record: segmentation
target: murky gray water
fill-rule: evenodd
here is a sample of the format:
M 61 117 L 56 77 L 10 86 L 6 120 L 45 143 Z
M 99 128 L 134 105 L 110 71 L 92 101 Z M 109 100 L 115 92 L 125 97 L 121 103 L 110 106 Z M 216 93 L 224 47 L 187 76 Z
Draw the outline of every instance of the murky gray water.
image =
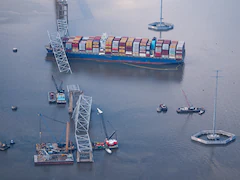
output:
M 0 2 L 0 50 L 1 54 L 0 67 L 1 102 L 0 107 L 1 118 L 0 123 L 0 141 L 8 141 L 13 138 L 17 143 L 6 152 L 0 152 L 0 179 L 105 179 L 232 179 L 236 179 L 240 176 L 239 167 L 240 163 L 239 152 L 240 145 L 238 140 L 240 123 L 238 107 L 239 101 L 239 59 L 238 50 L 240 26 L 238 16 L 238 8 L 240 4 L 238 0 L 215 0 L 209 1 L 174 0 L 163 1 L 163 15 L 165 21 L 174 23 L 176 29 L 162 34 L 163 38 L 175 40 L 185 40 L 187 52 L 185 66 L 177 70 L 165 71 L 157 71 L 121 65 L 99 63 L 75 62 L 70 61 L 74 74 L 60 74 L 55 62 L 45 61 L 46 53 L 44 46 L 48 41 L 47 30 L 56 31 L 54 3 L 47 0 L 38 1 L 34 0 L 10 0 Z M 104 136 L 100 120 L 96 113 L 96 107 L 100 107 L 104 112 L 105 119 L 109 120 L 118 131 L 119 149 L 110 156 L 103 151 L 94 152 L 94 164 L 77 164 L 66 166 L 52 166 L 34 167 L 33 156 L 35 152 L 35 144 L 39 142 L 39 118 L 36 113 L 41 113 L 62 121 L 68 121 L 67 107 L 59 107 L 55 105 L 49 105 L 47 101 L 47 92 L 55 89 L 51 78 L 52 74 L 64 81 L 64 88 L 68 84 L 79 84 L 86 94 L 93 97 L 93 112 L 91 117 L 90 132 L 92 140 L 102 140 Z M 160 35 L 159 33 L 150 31 L 146 28 L 148 23 L 158 20 L 159 16 L 159 1 L 128 0 L 114 1 L 105 0 L 97 2 L 90 0 L 71 0 L 69 4 L 69 27 L 71 35 L 100 35 L 104 32 L 113 35 L 151 37 Z M 220 74 L 218 98 L 217 111 L 217 128 L 225 130 L 236 134 L 237 139 L 234 143 L 221 147 L 208 147 L 192 142 L 189 137 L 200 130 L 212 128 L 213 106 L 215 82 L 214 77 L 216 68 L 222 70 Z M 175 110 L 179 107 L 187 104 L 180 89 L 185 91 L 192 104 L 200 107 L 204 106 L 207 110 L 204 115 L 178 115 Z M 60 138 L 65 128 L 62 124 L 46 120 L 43 130 L 43 141 L 54 141 L 54 137 Z M 157 114 L 155 109 L 158 104 L 164 102 L 170 107 L 166 114 Z M 12 113 L 11 104 L 19 107 L 18 111 Z M 12 53 L 12 47 L 18 47 L 18 53 Z M 74 140 L 73 131 L 73 123 L 71 129 L 71 139 Z

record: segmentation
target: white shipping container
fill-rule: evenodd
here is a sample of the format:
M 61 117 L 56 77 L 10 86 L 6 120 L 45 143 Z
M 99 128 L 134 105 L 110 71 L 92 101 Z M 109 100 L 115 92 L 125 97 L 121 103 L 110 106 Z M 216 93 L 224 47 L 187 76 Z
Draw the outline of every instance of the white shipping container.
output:
M 165 50 L 169 50 L 169 44 L 163 44 L 162 49 Z
M 82 40 L 88 40 L 90 38 L 88 37 L 83 37 Z
M 79 44 L 79 50 L 85 50 L 86 45 L 86 41 L 81 41 Z
M 169 55 L 169 59 L 175 59 L 175 55 Z
M 126 55 L 132 55 L 132 52 L 130 51 L 126 51 Z
M 175 49 L 179 50 L 183 50 L 185 46 L 185 42 L 183 41 L 179 41 L 177 45 L 177 48 Z
M 112 46 L 118 46 L 119 45 L 119 41 L 113 41 Z
M 162 55 L 162 58 L 169 58 L 169 56 L 167 55 Z
M 182 54 L 182 51 L 178 51 L 177 49 L 176 53 L 178 54 Z
M 156 47 L 155 50 L 155 52 L 160 52 L 158 53 L 162 52 L 162 48 L 160 47 Z
M 142 57 L 146 57 L 146 53 L 140 53 L 139 56 Z
M 138 54 L 139 50 L 139 42 L 134 42 L 133 45 L 133 52 L 137 52 Z
M 98 54 L 99 52 L 99 48 L 93 48 L 93 53 Z

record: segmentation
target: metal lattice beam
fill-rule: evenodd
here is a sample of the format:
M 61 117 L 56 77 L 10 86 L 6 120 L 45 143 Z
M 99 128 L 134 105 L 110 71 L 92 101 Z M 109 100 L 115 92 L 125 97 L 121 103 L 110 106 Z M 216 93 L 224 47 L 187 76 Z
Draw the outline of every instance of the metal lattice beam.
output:
M 68 24 L 66 19 L 57 19 L 57 29 L 60 35 L 60 37 L 64 37 L 69 36 L 68 28 Z
M 92 146 L 90 138 L 88 133 L 90 120 L 91 107 L 92 103 L 92 97 L 87 96 L 83 95 L 80 95 L 73 113 L 73 118 L 75 122 L 75 137 L 78 151 L 81 152 L 91 152 L 92 150 Z
M 51 46 L 52 47 L 55 58 L 60 72 L 72 73 L 71 68 L 68 61 L 64 48 L 62 42 L 60 35 L 58 32 L 54 33 L 49 33 L 48 31 L 48 34 Z

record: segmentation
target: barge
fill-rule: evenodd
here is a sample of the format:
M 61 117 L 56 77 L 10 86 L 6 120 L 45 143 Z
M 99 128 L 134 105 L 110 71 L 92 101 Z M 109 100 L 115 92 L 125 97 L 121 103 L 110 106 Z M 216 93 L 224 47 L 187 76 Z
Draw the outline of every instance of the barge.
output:
M 185 41 L 175 41 L 160 39 L 155 37 L 151 38 L 141 38 L 114 36 L 109 36 L 105 33 L 101 36 L 92 36 L 88 37 L 82 36 L 67 37 L 63 37 L 62 40 L 63 45 L 66 55 L 69 59 L 90 60 L 105 62 L 127 63 L 138 64 L 151 64 L 155 65 L 168 64 L 180 64 L 184 63 L 185 53 Z M 50 44 L 45 46 L 47 51 L 52 54 L 53 50 Z

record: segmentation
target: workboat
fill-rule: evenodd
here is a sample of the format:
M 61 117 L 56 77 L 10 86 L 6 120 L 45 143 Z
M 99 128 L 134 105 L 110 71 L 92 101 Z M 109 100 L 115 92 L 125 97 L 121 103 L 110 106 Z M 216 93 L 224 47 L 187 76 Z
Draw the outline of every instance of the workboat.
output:
M 106 138 L 105 142 L 92 142 L 92 146 L 94 150 L 103 149 L 107 148 L 112 149 L 118 148 L 118 143 L 116 139 L 111 139 L 107 140 Z
M 203 108 L 194 107 L 189 101 L 184 91 L 182 90 L 183 93 L 186 101 L 188 105 L 188 107 L 181 107 L 176 110 L 177 113 L 199 113 L 200 115 L 204 113 L 205 111 L 205 109 Z
M 3 151 L 7 150 L 7 149 L 11 147 L 5 143 L 1 143 L 0 141 L 0 150 Z
M 48 99 L 49 103 L 55 103 L 56 101 L 56 96 L 55 92 L 48 92 Z
M 168 109 L 166 105 L 164 104 L 160 104 L 158 108 L 157 107 L 157 112 L 161 112 L 162 111 L 166 112 Z
M 179 113 L 198 113 L 203 109 L 201 108 L 197 108 L 192 106 L 190 107 L 181 107 L 176 110 L 178 114 Z

